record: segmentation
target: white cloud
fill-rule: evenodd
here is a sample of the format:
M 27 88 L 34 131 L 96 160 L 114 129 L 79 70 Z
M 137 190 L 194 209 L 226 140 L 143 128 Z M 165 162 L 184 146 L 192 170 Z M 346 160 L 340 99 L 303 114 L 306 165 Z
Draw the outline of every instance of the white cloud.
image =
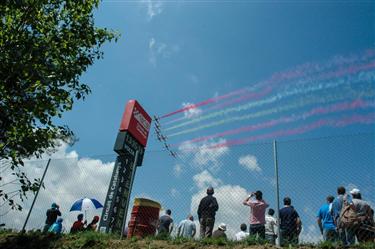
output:
M 170 193 L 171 197 L 176 198 L 180 197 L 180 193 L 177 189 L 173 188 L 170 190 Z
M 210 186 L 214 187 L 214 188 L 218 186 L 222 183 L 220 179 L 216 179 L 206 170 L 204 170 L 204 171 L 198 174 L 193 176 L 193 179 L 196 186 L 200 189 L 205 189 Z
M 192 165 L 201 169 L 207 168 L 215 172 L 221 168 L 222 162 L 222 157 L 228 154 L 230 150 L 228 146 L 216 146 L 221 144 L 225 144 L 226 140 L 221 138 L 216 141 L 214 140 L 209 140 L 200 145 L 190 142 L 186 142 L 182 143 L 179 147 L 179 151 L 181 152 L 183 156 L 187 157 L 189 156 L 193 156 Z
M 146 6 L 147 10 L 147 17 L 150 22 L 155 16 L 160 15 L 163 11 L 163 5 L 162 1 L 156 0 L 158 1 L 150 0 L 141 0 L 140 2 L 144 5 Z
M 206 187 L 210 185 L 214 186 L 215 192 L 214 196 L 216 197 L 219 205 L 219 209 L 216 214 L 215 225 L 214 229 L 217 229 L 218 224 L 223 223 L 227 224 L 227 233 L 228 237 L 233 239 L 235 234 L 239 231 L 240 224 L 244 223 L 248 224 L 249 214 L 249 208 L 241 204 L 247 195 L 247 190 L 237 185 L 222 185 L 221 187 L 222 182 L 220 179 L 216 179 L 206 171 L 205 171 L 193 177 L 196 187 L 200 188 L 198 192 L 192 196 L 191 205 L 191 213 L 196 215 L 200 200 L 206 195 Z M 199 231 L 199 224 L 197 227 L 197 231 Z M 200 236 L 198 232 L 197 237 Z
M 247 169 L 251 171 L 261 172 L 262 170 L 258 163 L 257 158 L 255 156 L 251 155 L 247 155 L 239 158 L 239 164 Z
M 165 43 L 156 41 L 156 40 L 153 36 L 149 41 L 149 61 L 152 65 L 156 66 L 158 59 L 161 58 L 165 59 L 169 58 L 174 54 L 178 53 L 180 51 L 180 47 L 177 45 L 168 45 Z
M 75 151 L 67 152 L 68 145 L 62 143 L 55 154 L 49 155 L 44 155 L 43 158 L 56 158 L 52 159 L 44 181 L 45 189 L 41 189 L 28 223 L 26 229 L 42 229 L 46 217 L 45 214 L 46 210 L 51 207 L 51 203 L 55 202 L 60 205 L 60 209 L 63 217 L 65 230 L 69 231 L 70 227 L 80 212 L 69 212 L 70 208 L 74 201 L 84 197 L 95 198 L 104 205 L 106 195 L 114 164 L 113 162 L 105 163 L 100 160 L 88 158 L 84 158 L 78 159 L 78 155 Z M 2 223 L 4 223 L 10 228 L 17 229 L 21 229 L 32 202 L 34 195 L 30 194 L 28 199 L 22 204 L 24 208 L 21 212 L 17 211 L 11 211 L 6 215 L 2 217 Z M 41 178 L 46 164 L 48 160 L 36 160 L 25 161 L 24 169 L 29 178 Z M 88 212 L 88 219 L 92 219 L 94 215 L 101 215 L 102 209 L 92 210 Z M 7 211 L 7 205 L 3 205 L 0 209 L 1 214 Z M 0 204 L 5 203 L 1 200 Z M 112 155 L 110 159 L 114 159 Z M 10 186 L 15 188 L 16 186 Z
M 190 108 L 184 111 L 184 117 L 187 118 L 194 118 L 200 116 L 202 113 L 202 109 L 201 109 L 197 107 L 192 103 L 186 102 L 188 103 L 182 103 L 183 108 Z
M 182 166 L 180 164 L 176 164 L 173 169 L 173 172 L 176 177 L 180 177 L 180 174 L 181 176 L 183 169 L 182 171 Z

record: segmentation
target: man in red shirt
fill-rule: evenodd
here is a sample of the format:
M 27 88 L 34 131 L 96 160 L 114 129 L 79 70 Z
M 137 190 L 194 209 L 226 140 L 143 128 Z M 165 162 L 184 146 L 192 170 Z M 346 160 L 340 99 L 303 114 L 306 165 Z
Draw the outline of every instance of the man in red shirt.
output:
M 83 218 L 83 214 L 79 214 L 77 217 L 77 221 L 74 222 L 71 228 L 70 233 L 75 233 L 80 232 L 84 230 L 84 226 L 87 222 L 88 221 L 82 222 Z
M 262 192 L 259 190 L 255 192 L 252 192 L 243 202 L 243 204 L 249 206 L 250 208 L 250 226 L 249 230 L 250 232 L 250 236 L 253 235 L 257 235 L 262 238 L 264 239 L 265 237 L 265 212 L 267 208 L 269 205 L 263 200 L 262 196 Z

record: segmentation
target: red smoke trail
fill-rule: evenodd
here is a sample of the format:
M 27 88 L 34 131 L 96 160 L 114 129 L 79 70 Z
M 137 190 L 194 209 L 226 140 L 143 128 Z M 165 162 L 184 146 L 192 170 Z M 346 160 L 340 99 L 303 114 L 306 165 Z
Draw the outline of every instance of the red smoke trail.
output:
M 310 131 L 326 126 L 327 127 L 344 127 L 353 124 L 370 124 L 375 122 L 375 113 L 371 113 L 367 115 L 354 115 L 350 117 L 344 118 L 336 122 L 334 119 L 322 119 L 305 126 L 300 127 L 288 130 L 281 130 L 274 132 L 250 137 L 242 139 L 232 140 L 219 144 L 207 148 L 214 149 L 224 147 L 239 145 L 248 143 L 253 141 L 260 140 L 282 137 L 293 135 L 303 134 Z

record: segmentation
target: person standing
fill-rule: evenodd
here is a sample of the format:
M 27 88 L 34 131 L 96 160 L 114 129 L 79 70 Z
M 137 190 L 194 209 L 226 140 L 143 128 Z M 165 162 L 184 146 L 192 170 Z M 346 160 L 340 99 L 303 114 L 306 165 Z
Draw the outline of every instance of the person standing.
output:
M 331 212 L 335 222 L 335 224 L 338 229 L 338 235 L 344 246 L 354 245 L 355 241 L 355 232 L 353 229 L 347 228 L 343 228 L 340 224 L 340 215 L 343 207 L 346 205 L 350 206 L 350 208 L 354 209 L 354 207 L 352 201 L 351 196 L 346 194 L 346 190 L 344 186 L 339 186 L 337 189 L 337 193 L 338 195 L 334 200 L 332 204 Z
M 45 234 L 49 229 L 56 221 L 58 216 L 61 216 L 61 212 L 59 211 L 59 207 L 56 203 L 52 203 L 51 208 L 47 210 L 46 215 L 47 216 L 46 218 L 45 225 L 43 231 Z
M 262 196 L 262 192 L 259 190 L 255 192 L 252 192 L 243 202 L 243 204 L 249 206 L 250 208 L 250 235 L 257 235 L 263 239 L 265 239 L 265 211 L 269 205 L 263 200 Z
M 209 187 L 206 192 L 207 196 L 201 199 L 200 203 L 198 207 L 198 211 L 197 211 L 200 224 L 200 237 L 203 238 L 207 237 L 211 237 L 215 221 L 215 217 L 216 213 L 218 210 L 219 206 L 215 197 L 213 197 L 214 191 L 213 187 Z
M 173 220 L 171 217 L 171 213 L 172 213 L 170 209 L 167 209 L 165 215 L 161 216 L 159 219 L 158 230 L 158 234 L 161 235 L 168 235 L 172 232 L 173 228 Z
M 334 199 L 335 198 L 331 195 L 326 198 L 327 203 L 322 206 L 319 210 L 317 214 L 317 222 L 320 229 L 321 234 L 323 235 L 323 240 L 326 241 L 336 242 L 337 238 L 336 226 L 332 214 L 331 216 L 330 208 Z
M 246 232 L 247 228 L 247 225 L 244 223 L 240 225 L 240 229 L 241 231 L 235 234 L 235 240 L 237 241 L 241 241 L 248 237 L 249 235 L 250 234 Z
M 283 208 L 279 210 L 280 223 L 281 241 L 281 246 L 284 246 L 290 244 L 298 244 L 298 237 L 301 230 L 301 221 L 297 212 L 291 204 L 291 200 L 288 196 L 283 199 L 284 204 Z
M 177 236 L 180 237 L 188 238 L 192 238 L 195 236 L 196 232 L 196 225 L 195 225 L 193 216 L 189 214 L 187 218 L 179 223 L 178 227 Z
M 268 212 L 265 217 L 266 222 L 265 227 L 265 237 L 268 242 L 273 245 L 275 245 L 275 241 L 277 237 L 277 227 L 278 223 L 275 217 L 273 217 L 274 213 L 275 213 L 274 209 L 270 208 L 268 211 Z

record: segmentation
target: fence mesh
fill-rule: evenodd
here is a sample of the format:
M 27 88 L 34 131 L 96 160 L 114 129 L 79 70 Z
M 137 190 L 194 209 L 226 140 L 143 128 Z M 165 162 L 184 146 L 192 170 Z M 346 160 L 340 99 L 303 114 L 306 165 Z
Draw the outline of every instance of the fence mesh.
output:
M 263 198 L 273 209 L 277 211 L 274 151 L 273 142 L 269 142 L 227 147 L 221 139 L 198 145 L 191 143 L 182 144 L 175 148 L 177 156 L 173 157 L 167 151 L 146 151 L 143 166 L 137 168 L 127 219 L 129 221 L 134 198 L 139 197 L 148 198 L 159 202 L 162 207 L 160 215 L 167 209 L 171 209 L 174 222 L 172 236 L 176 236 L 178 223 L 186 218 L 189 213 L 193 215 L 197 228 L 196 238 L 199 238 L 199 226 L 197 211 L 200 200 L 205 196 L 207 187 L 213 186 L 219 207 L 216 216 L 214 230 L 223 222 L 227 228 L 226 234 L 232 240 L 243 222 L 249 226 L 250 208 L 242 204 L 250 193 L 260 189 L 263 193 Z M 287 196 L 291 198 L 294 207 L 302 220 L 302 231 L 299 236 L 300 243 L 318 243 L 322 238 L 316 219 L 317 213 L 328 195 L 337 196 L 336 190 L 338 186 L 344 186 L 348 191 L 354 188 L 360 189 L 363 199 L 375 208 L 375 171 L 374 134 L 366 134 L 286 141 L 277 141 L 277 155 L 279 170 L 280 207 L 284 206 L 282 199 Z M 110 155 L 81 158 L 74 152 L 67 152 L 64 146 L 57 153 L 61 159 L 52 159 L 44 181 L 45 188 L 40 191 L 26 229 L 42 229 L 45 223 L 46 211 L 53 202 L 59 204 L 64 220 L 63 225 L 65 233 L 69 231 L 79 212 L 69 211 L 75 200 L 85 197 L 94 198 L 104 204 L 116 155 Z M 0 215 L 0 223 L 5 223 L 6 228 L 21 230 L 34 195 L 30 195 L 23 203 L 23 211 L 9 210 L 8 204 L 1 200 Z M 1 188 L 10 193 L 18 188 L 7 162 L 1 161 Z M 24 169 L 30 177 L 40 178 L 47 164 L 47 160 L 26 161 Z M 95 215 L 101 215 L 102 209 L 89 209 L 86 214 L 88 221 Z

